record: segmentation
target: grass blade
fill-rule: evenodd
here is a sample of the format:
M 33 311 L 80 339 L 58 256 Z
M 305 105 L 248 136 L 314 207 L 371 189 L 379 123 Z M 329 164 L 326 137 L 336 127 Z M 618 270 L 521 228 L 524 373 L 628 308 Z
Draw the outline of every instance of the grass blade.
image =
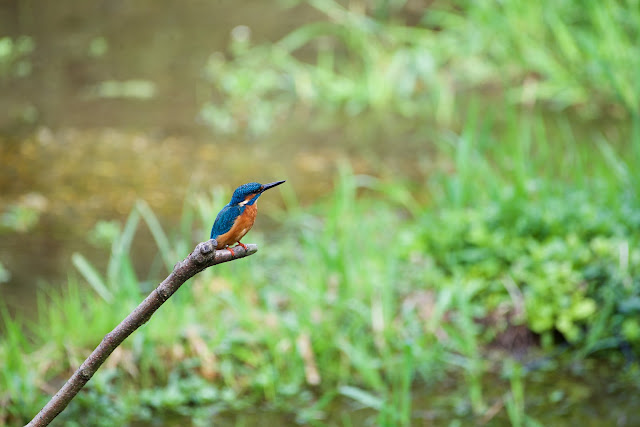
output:
M 73 264 L 89 284 L 96 292 L 101 297 L 107 302 L 111 302 L 113 300 L 113 296 L 98 273 L 88 261 L 85 257 L 78 253 L 73 253 L 71 258 Z

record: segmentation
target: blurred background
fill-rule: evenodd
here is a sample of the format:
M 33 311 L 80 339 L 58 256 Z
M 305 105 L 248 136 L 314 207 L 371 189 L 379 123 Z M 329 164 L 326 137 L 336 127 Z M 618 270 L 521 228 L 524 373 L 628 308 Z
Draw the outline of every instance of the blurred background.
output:
M 57 421 L 61 425 L 297 425 L 638 425 L 640 332 L 640 203 L 636 190 L 640 177 L 640 4 L 637 0 L 484 1 L 444 0 L 274 1 L 107 2 L 4 0 L 0 8 L 0 426 L 27 423 L 101 339 L 201 241 L 207 240 L 212 222 L 238 184 L 286 179 L 288 183 L 261 198 L 259 220 L 244 241 L 259 243 L 260 252 L 250 258 L 210 269 L 192 280 L 118 350 Z

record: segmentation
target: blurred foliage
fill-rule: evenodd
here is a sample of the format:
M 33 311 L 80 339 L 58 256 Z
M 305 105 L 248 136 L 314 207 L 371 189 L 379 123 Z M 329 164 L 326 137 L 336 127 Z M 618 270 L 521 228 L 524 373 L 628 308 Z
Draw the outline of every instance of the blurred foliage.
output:
M 0 262 L 0 283 L 4 283 L 8 282 L 11 278 L 11 272 L 4 266 L 2 262 Z
M 107 39 L 104 37 L 96 37 L 91 40 L 88 48 L 88 52 L 89 56 L 96 58 L 102 57 L 107 53 L 109 49 L 109 45 Z
M 97 222 L 92 230 L 89 234 L 88 239 L 91 244 L 98 247 L 110 247 L 118 238 L 121 231 L 119 223 L 116 221 L 106 221 L 102 220 Z
M 539 186 L 529 193 L 515 192 L 507 185 L 501 197 L 493 199 L 476 192 L 471 206 L 456 207 L 453 199 L 433 207 L 417 205 L 405 186 L 379 182 L 372 177 L 355 175 L 343 166 L 332 195 L 310 207 L 299 206 L 292 194 L 283 189 L 288 210 L 271 214 L 287 219 L 276 244 L 247 264 L 243 261 L 217 266 L 200 274 L 176 293 L 155 318 L 120 347 L 60 419 L 69 426 L 88 413 L 95 425 L 153 419 L 154 414 L 168 413 L 204 421 L 223 413 L 263 405 L 266 410 L 290 414 L 302 423 L 323 423 L 332 413 L 331 404 L 339 398 L 366 410 L 368 422 L 389 426 L 410 425 L 415 419 L 412 400 L 415 384 L 446 383 L 450 375 L 459 376 L 458 387 L 430 402 L 430 410 L 469 423 L 490 413 L 489 396 L 502 395 L 503 418 L 520 425 L 540 425 L 551 413 L 546 400 L 529 402 L 523 385 L 525 369 L 508 357 L 494 357 L 486 350 L 497 336 L 521 324 L 542 335 L 544 344 L 552 349 L 557 331 L 572 345 L 574 362 L 596 352 L 617 361 L 622 346 L 637 355 L 640 350 L 638 327 L 640 293 L 638 235 L 639 208 L 634 198 L 621 199 L 615 207 L 602 202 L 607 194 L 569 186 Z M 98 225 L 112 245 L 106 273 L 98 270 L 79 254 L 73 256 L 81 278 L 71 275 L 68 288 L 61 294 L 53 293 L 39 305 L 40 320 L 32 325 L 30 341 L 22 333 L 24 326 L 5 312 L 3 321 L 8 334 L 0 344 L 2 405 L 0 420 L 25 422 L 48 397 L 40 390 L 46 380 L 71 371 L 102 336 L 134 308 L 148 290 L 133 268 L 131 244 L 139 227 L 146 224 L 159 248 L 156 278 L 163 278 L 175 260 L 189 253 L 191 230 L 197 228 L 204 237 L 217 208 L 226 202 L 228 193 L 216 190 L 210 195 L 199 195 L 188 203 L 181 229 L 166 233 L 146 204 L 140 201 L 122 227 L 115 224 Z M 556 404 L 570 398 L 570 386 L 556 385 Z M 508 382 L 486 381 L 501 370 Z M 264 238 L 255 230 L 251 238 L 261 244 Z M 557 380 L 558 365 L 548 367 Z M 612 184 L 602 181 L 600 191 Z
M 13 231 L 23 233 L 30 231 L 38 224 L 41 215 L 46 209 L 48 202 L 45 197 L 38 193 L 27 193 L 20 198 L 16 203 L 9 204 L 3 212 L 0 212 L 0 234 L 3 228 Z
M 490 83 L 502 82 L 515 102 L 529 104 L 539 101 L 549 102 L 559 107 L 575 106 L 600 113 L 602 108 L 614 104 L 636 114 L 640 113 L 640 49 L 636 41 L 640 35 L 640 11 L 637 0 L 621 0 L 576 2 L 572 0 L 532 2 L 521 0 L 478 2 L 464 0 L 436 2 L 435 11 L 425 13 L 423 21 L 429 28 L 442 28 L 443 49 L 453 49 L 455 45 L 464 50 L 454 56 L 468 65 L 459 67 L 473 71 L 475 64 L 486 64 L 490 78 L 484 81 Z
M 25 36 L 21 36 L 17 38 L 6 37 L 0 37 L 0 80 L 5 78 L 14 77 L 27 77 L 31 72 L 31 63 L 28 56 L 34 49 L 34 43 L 31 37 Z
M 8 207 L 8 209 L 4 212 L 0 218 L 0 224 L 4 227 L 21 232 L 26 232 L 33 228 L 38 223 L 40 212 L 37 210 L 31 207 L 14 204 Z
M 403 9 L 402 2 L 349 2 L 350 8 L 332 0 L 309 0 L 308 4 L 319 11 L 326 19 L 298 27 L 276 43 L 251 44 L 249 27 L 238 27 L 233 30 L 229 58 L 219 52 L 212 55 L 205 69 L 205 75 L 213 89 L 212 101 L 205 104 L 201 114 L 205 122 L 218 132 L 259 134 L 267 132 L 295 114 L 303 117 L 340 112 L 352 116 L 367 110 L 379 110 L 402 117 L 419 118 L 427 114 L 446 124 L 455 120 L 457 103 L 471 92 L 487 95 L 504 93 L 513 105 L 530 105 L 540 102 L 554 109 L 571 107 L 589 116 L 612 109 L 627 115 L 640 113 L 640 47 L 636 41 L 640 38 L 640 10 L 637 0 L 622 0 L 577 2 L 573 0 L 533 2 L 518 0 L 480 2 L 461 0 L 434 1 L 422 10 Z M 420 18 L 417 25 L 403 23 L 416 13 Z
M 616 346 L 625 341 L 637 342 L 633 326 L 622 326 L 640 317 L 640 307 L 628 306 L 628 302 L 638 300 L 640 292 L 640 242 L 636 231 L 640 226 L 640 212 L 636 206 L 615 210 L 582 191 L 564 191 L 561 195 L 539 198 L 520 199 L 509 196 L 472 210 L 447 210 L 426 216 L 423 220 L 421 230 L 424 249 L 438 273 L 452 280 L 472 281 L 479 288 L 477 304 L 489 310 L 499 310 L 504 303 L 511 307 L 521 304 L 525 310 L 523 319 L 531 330 L 537 333 L 560 332 L 569 342 L 596 350 L 604 344 Z
M 124 81 L 106 80 L 108 81 L 103 81 L 88 89 L 88 95 L 92 97 L 103 98 L 121 98 L 144 99 L 148 99 L 153 98 L 156 94 L 156 86 L 152 81 L 146 80 L 130 80 Z
M 357 115 L 369 110 L 420 120 L 428 113 L 444 123 L 460 121 L 460 133 L 445 127 L 431 131 L 435 171 L 421 184 L 357 175 L 342 164 L 332 193 L 309 206 L 300 206 L 292 188 L 280 187 L 287 209 L 268 212 L 283 225 L 275 237 L 251 231 L 252 241 L 272 243 L 255 257 L 207 269 L 188 283 L 165 304 L 155 318 L 120 346 L 58 421 L 64 424 L 110 425 L 152 420 L 158 413 L 189 417 L 202 426 L 221 413 L 258 407 L 304 424 L 407 426 L 418 421 L 476 424 L 493 422 L 532 426 L 590 421 L 605 424 L 621 419 L 611 409 L 614 403 L 629 423 L 637 422 L 638 358 L 640 351 L 640 201 L 636 190 L 640 184 L 639 55 L 637 42 L 640 8 L 635 0 L 533 2 L 516 1 L 435 1 L 425 10 L 409 11 L 410 1 L 348 2 L 348 7 L 330 0 L 308 0 L 326 19 L 297 28 L 276 43 L 252 45 L 249 27 L 234 28 L 229 58 L 214 53 L 205 73 L 214 90 L 213 101 L 204 106 L 201 116 L 218 132 L 264 134 L 295 114 L 310 120 L 316 113 Z M 65 292 L 45 288 L 39 302 L 37 321 L 26 323 L 0 305 L 3 335 L 0 344 L 0 425 L 23 423 L 46 403 L 51 383 L 73 371 L 106 332 L 120 322 L 193 246 L 193 229 L 204 238 L 218 209 L 228 201 L 229 192 L 219 189 L 189 198 L 179 225 L 166 231 L 146 202 L 138 201 L 123 224 L 99 221 L 88 239 L 110 251 L 104 271 L 76 252 Z M 552 109 L 571 108 L 587 115 L 611 112 L 629 117 L 629 140 L 616 149 L 602 134 L 592 146 L 571 133 L 552 137 L 538 111 L 517 108 L 537 103 Z M 102 97 L 152 97 L 156 89 L 144 81 L 104 82 L 92 94 Z M 136 232 L 146 226 L 159 252 L 144 278 L 134 267 Z M 605 379 L 623 397 L 617 400 L 601 388 L 585 392 L 594 360 L 605 360 L 616 370 Z M 33 205 L 21 202 L 3 212 L 3 225 L 26 231 L 35 225 Z M 424 415 L 415 387 L 426 389 L 429 413 Z M 508 99 L 490 112 L 483 108 L 498 93 Z M 89 53 L 99 57 L 109 48 L 96 38 Z M 536 343 L 539 337 L 545 355 L 528 363 Z M 580 373 L 574 383 L 558 374 L 566 367 Z M 559 348 L 568 348 L 567 360 L 554 357 Z M 528 391 L 546 376 L 545 390 Z M 522 343 L 513 337 L 517 331 L 529 339 Z M 601 411 L 574 410 L 587 405 Z

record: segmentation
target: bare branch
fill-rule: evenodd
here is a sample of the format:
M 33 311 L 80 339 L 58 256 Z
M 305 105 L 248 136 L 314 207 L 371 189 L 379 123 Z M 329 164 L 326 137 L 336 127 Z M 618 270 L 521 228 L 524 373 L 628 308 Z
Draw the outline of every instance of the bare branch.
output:
M 246 250 L 240 246 L 233 248 L 233 254 L 228 250 L 215 250 L 217 243 L 214 239 L 205 242 L 199 243 L 191 254 L 184 260 L 176 264 L 171 274 L 124 319 L 119 325 L 106 335 L 101 342 L 82 364 L 65 384 L 27 426 L 46 426 L 64 409 L 80 390 L 91 378 L 112 352 L 133 332 L 149 320 L 155 311 L 169 298 L 174 294 L 183 283 L 198 273 L 211 266 L 241 258 L 257 253 L 257 245 L 253 244 L 246 245 Z

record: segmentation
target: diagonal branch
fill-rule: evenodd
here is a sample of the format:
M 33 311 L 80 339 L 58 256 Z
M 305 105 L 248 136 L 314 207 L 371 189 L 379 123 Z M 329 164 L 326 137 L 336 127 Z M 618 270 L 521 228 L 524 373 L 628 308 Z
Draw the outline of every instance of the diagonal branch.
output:
M 214 239 L 205 242 L 199 243 L 191 254 L 184 260 L 176 264 L 171 274 L 124 319 L 120 324 L 104 337 L 101 342 L 82 364 L 65 384 L 27 426 L 46 426 L 64 409 L 80 390 L 90 379 L 113 351 L 133 332 L 149 320 L 155 311 L 169 298 L 174 294 L 183 283 L 198 273 L 211 266 L 241 258 L 257 253 L 257 244 L 248 244 L 246 249 L 242 247 L 233 248 L 233 252 L 226 250 L 215 250 L 217 243 Z

